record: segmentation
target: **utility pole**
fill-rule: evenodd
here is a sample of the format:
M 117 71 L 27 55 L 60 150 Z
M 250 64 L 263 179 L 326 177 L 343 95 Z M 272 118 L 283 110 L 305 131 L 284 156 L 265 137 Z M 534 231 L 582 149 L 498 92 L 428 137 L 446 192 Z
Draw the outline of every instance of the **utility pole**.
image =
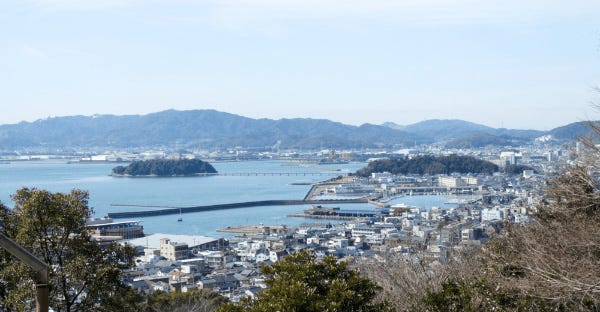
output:
M 36 277 L 35 281 L 36 285 L 36 312 L 48 312 L 49 306 L 48 265 L 39 259 L 24 248 L 0 232 L 0 246 L 7 250 L 11 254 L 32 268 L 36 273 Z

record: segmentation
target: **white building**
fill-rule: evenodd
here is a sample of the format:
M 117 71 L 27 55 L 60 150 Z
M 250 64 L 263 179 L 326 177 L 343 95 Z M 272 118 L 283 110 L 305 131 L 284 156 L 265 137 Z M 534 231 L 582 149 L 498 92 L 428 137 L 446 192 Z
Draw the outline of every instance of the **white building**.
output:
M 452 187 L 473 186 L 480 185 L 481 181 L 476 177 L 468 176 L 463 177 L 451 176 L 444 176 L 442 175 L 438 177 L 438 185 L 441 187 Z
M 166 238 L 160 239 L 160 255 L 168 260 L 175 261 L 183 259 L 187 259 L 189 256 L 189 252 L 188 245 L 184 243 L 174 242 Z
M 330 247 L 338 249 L 343 249 L 348 247 L 349 245 L 348 239 L 346 238 L 335 238 L 331 240 L 330 239 L 329 246 Z
M 504 218 L 504 212 L 500 209 L 497 207 L 495 207 L 490 209 L 486 208 L 481 210 L 481 221 L 483 222 L 487 222 L 497 220 L 503 220 Z
M 438 185 L 441 187 L 457 187 L 464 186 L 464 182 L 460 177 L 448 176 L 439 176 L 438 181 Z
M 523 177 L 527 179 L 528 178 L 532 177 L 534 174 L 534 170 L 523 170 L 523 174 L 522 172 Z

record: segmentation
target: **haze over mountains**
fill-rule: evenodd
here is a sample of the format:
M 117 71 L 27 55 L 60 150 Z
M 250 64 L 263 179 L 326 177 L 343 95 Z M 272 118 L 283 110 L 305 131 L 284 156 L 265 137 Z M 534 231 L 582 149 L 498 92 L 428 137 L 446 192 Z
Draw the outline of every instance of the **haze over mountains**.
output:
M 388 123 L 381 125 L 364 124 L 359 127 L 323 119 L 254 119 L 213 110 L 196 110 L 184 111 L 169 110 L 145 115 L 126 115 L 122 116 L 108 115 L 58 117 L 9 125 L 0 125 L 0 151 L 34 148 L 60 149 L 95 148 L 134 148 L 157 147 L 200 148 L 222 148 L 240 146 L 246 148 L 267 148 L 278 144 L 282 148 L 308 149 L 337 148 L 409 147 L 418 144 L 438 143 L 450 147 L 464 148 L 490 145 L 505 146 L 516 146 L 529 143 L 542 136 L 559 142 L 573 139 L 588 133 L 585 121 L 574 123 L 548 131 L 530 130 L 498 129 L 460 120 L 429 120 L 405 126 Z

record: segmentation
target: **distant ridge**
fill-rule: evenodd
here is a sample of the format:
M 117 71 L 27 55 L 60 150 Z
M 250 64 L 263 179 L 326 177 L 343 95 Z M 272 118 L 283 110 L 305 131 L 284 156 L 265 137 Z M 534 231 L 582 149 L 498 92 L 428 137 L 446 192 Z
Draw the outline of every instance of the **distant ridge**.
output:
M 550 130 L 548 134 L 549 134 L 555 138 L 561 140 L 571 140 L 580 138 L 585 136 L 589 136 L 593 134 L 593 131 L 590 130 L 590 126 L 589 122 L 585 121 L 583 122 L 579 122 L 573 123 L 563 126 Z
M 461 120 L 453 119 L 447 120 L 434 119 L 430 120 L 427 120 L 403 127 L 403 130 L 412 133 L 427 133 L 428 136 L 434 136 L 438 139 L 435 141 L 452 140 L 462 138 L 468 136 L 481 135 L 504 136 L 519 138 L 524 138 L 531 139 L 544 134 L 544 131 L 532 130 L 520 130 L 500 128 L 498 129 L 483 125 Z
M 420 122 L 406 126 L 403 130 L 414 133 L 427 133 L 428 136 L 434 136 L 438 142 L 439 141 L 452 139 L 466 135 L 488 133 L 492 133 L 496 130 L 490 127 L 466 121 L 453 119 L 451 120 L 444 120 L 434 119 Z
M 550 134 L 557 140 L 570 140 L 576 134 L 585 132 L 583 123 L 576 123 L 548 131 L 500 129 L 460 120 L 429 120 L 405 126 L 401 126 L 390 122 L 383 125 L 364 124 L 360 126 L 348 125 L 324 119 L 299 118 L 274 120 L 270 119 L 255 119 L 213 110 L 190 110 L 186 111 L 168 110 L 145 115 L 102 115 L 57 117 L 9 125 L 0 125 L 0 151 L 10 151 L 28 149 L 45 149 L 49 150 L 91 148 L 221 148 L 241 146 L 245 148 L 268 149 L 272 147 L 300 149 L 407 147 L 417 144 L 443 143 L 460 147 L 487 145 L 517 145 L 533 141 L 537 137 Z
M 319 148 L 347 148 L 358 147 L 403 146 L 416 140 L 423 141 L 419 136 L 381 126 L 366 124 L 358 127 L 322 119 L 254 119 L 212 110 L 196 110 L 184 111 L 169 110 L 145 115 L 128 115 L 122 116 L 106 115 L 58 117 L 38 120 L 34 122 L 22 122 L 18 124 L 0 126 L 0 150 L 10 150 L 28 148 L 78 148 L 101 147 L 127 148 L 152 147 L 213 148 L 242 146 L 248 148 L 261 148 L 270 147 L 281 141 L 280 147 L 304 149 Z

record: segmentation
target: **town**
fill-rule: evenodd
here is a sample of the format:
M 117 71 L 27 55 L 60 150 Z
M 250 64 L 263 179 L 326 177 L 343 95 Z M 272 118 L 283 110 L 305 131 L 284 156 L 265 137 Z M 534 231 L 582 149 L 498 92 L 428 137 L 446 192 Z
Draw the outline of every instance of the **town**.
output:
M 502 169 L 520 165 L 528 168 L 518 173 L 509 173 L 504 170 L 490 174 L 477 174 L 397 175 L 386 172 L 375 172 L 365 177 L 352 174 L 339 176 L 312 185 L 305 199 L 363 199 L 371 209 L 352 210 L 333 205 L 315 205 L 301 213 L 289 216 L 315 219 L 295 227 L 279 224 L 233 225 L 219 230 L 225 236 L 217 238 L 201 236 L 160 233 L 145 235 L 139 221 L 98 218 L 88 220 L 88 227 L 99 244 L 117 242 L 134 246 L 138 252 L 135 268 L 125 270 L 123 282 L 142 294 L 150 294 L 157 291 L 170 292 L 185 292 L 191 289 L 211 289 L 235 302 L 245 297 L 253 297 L 266 286 L 259 268 L 274 263 L 294 252 L 308 250 L 320 258 L 330 255 L 355 265 L 368 261 L 385 261 L 390 257 L 414 261 L 423 261 L 431 265 L 442 264 L 466 247 L 483 244 L 496 235 L 501 235 L 505 223 L 523 223 L 529 221 L 532 210 L 543 197 L 544 182 L 572 162 L 581 146 L 549 146 L 542 143 L 527 148 L 454 150 L 446 150 L 426 147 L 393 151 L 344 151 L 326 150 L 319 152 L 303 153 L 295 151 L 274 153 L 265 152 L 255 153 L 238 149 L 217 153 L 184 155 L 165 152 L 118 153 L 84 156 L 69 156 L 71 161 L 130 161 L 136 159 L 210 156 L 215 161 L 237 161 L 267 159 L 285 160 L 295 165 L 309 166 L 317 163 L 366 162 L 392 157 L 417 157 L 423 155 L 468 155 L 494 163 Z M 443 195 L 452 208 L 415 206 L 389 203 L 413 196 L 436 196 Z M 36 157 L 49 158 L 58 156 L 27 156 L 28 160 Z M 17 161 L 6 157 L 3 161 Z

